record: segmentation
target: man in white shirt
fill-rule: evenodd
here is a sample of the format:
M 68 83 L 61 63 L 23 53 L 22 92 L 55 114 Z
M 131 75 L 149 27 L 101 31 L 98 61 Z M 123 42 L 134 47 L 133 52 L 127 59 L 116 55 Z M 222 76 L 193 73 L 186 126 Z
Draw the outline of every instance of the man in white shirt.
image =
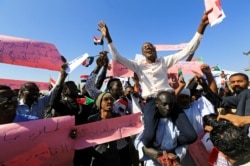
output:
M 112 42 L 112 39 L 107 26 L 104 21 L 98 24 L 103 36 L 106 38 L 108 44 L 109 50 L 114 59 L 130 69 L 138 75 L 140 85 L 141 85 L 142 92 L 141 96 L 146 99 L 146 104 L 143 111 L 144 115 L 144 124 L 150 126 L 154 126 L 155 119 L 153 119 L 155 113 L 151 110 L 155 110 L 155 106 L 154 102 L 147 103 L 149 100 L 155 97 L 157 93 L 163 90 L 172 89 L 168 82 L 167 69 L 169 68 L 184 58 L 195 52 L 198 47 L 201 40 L 203 34 L 209 22 L 208 19 L 208 14 L 213 10 L 211 9 L 203 14 L 201 21 L 197 31 L 191 41 L 187 45 L 184 49 L 174 54 L 159 58 L 158 59 L 156 49 L 152 43 L 147 42 L 142 45 L 142 53 L 145 58 L 145 60 L 138 61 L 130 60 L 120 55 Z M 145 137 L 147 141 L 144 142 L 145 145 L 149 145 L 149 143 L 153 138 L 151 134 L 156 128 L 151 128 L 147 133 Z M 176 94 L 179 92 L 175 92 Z
M 195 52 L 198 47 L 204 32 L 208 24 L 208 14 L 213 10 L 208 10 L 210 11 L 205 12 L 201 20 L 200 26 L 199 26 L 197 31 L 192 39 L 184 49 L 174 54 L 162 57 L 158 59 L 156 49 L 152 43 L 147 42 L 142 45 L 142 54 L 145 58 L 145 60 L 138 61 L 130 60 L 120 55 L 112 42 L 112 39 L 107 26 L 103 21 L 99 23 L 100 30 L 102 34 L 107 40 L 109 49 L 111 54 L 115 60 L 127 67 L 133 71 L 137 74 L 141 85 L 142 90 L 142 97 L 146 98 L 151 96 L 155 96 L 159 91 L 164 90 L 171 88 L 168 82 L 167 69 L 169 68 L 184 58 Z

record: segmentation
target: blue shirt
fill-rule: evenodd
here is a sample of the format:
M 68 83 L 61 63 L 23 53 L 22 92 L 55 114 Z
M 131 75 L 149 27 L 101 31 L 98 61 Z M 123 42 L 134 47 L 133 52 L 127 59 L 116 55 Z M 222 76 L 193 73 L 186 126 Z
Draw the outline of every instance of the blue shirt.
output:
M 161 118 L 159 122 L 158 127 L 156 133 L 156 137 L 154 141 L 154 146 L 156 147 L 160 147 L 161 150 L 165 150 L 167 151 L 172 150 L 174 149 L 177 156 L 182 160 L 186 154 L 187 146 L 177 146 L 177 138 L 180 132 L 170 119 L 166 118 Z M 144 146 L 142 141 L 143 137 L 143 133 L 140 133 L 135 140 L 135 146 L 138 151 L 139 155 L 139 159 L 144 161 L 144 166 L 160 166 L 162 165 L 154 161 L 150 158 L 144 154 L 143 150 L 143 146 Z
M 24 104 L 23 100 L 22 99 L 20 100 L 16 111 L 16 115 L 14 121 L 15 122 L 22 122 L 34 120 L 42 119 L 44 118 L 44 114 L 45 110 L 49 103 L 51 97 L 53 93 L 52 94 L 54 87 L 51 91 L 44 96 L 39 98 L 37 101 L 32 104 L 30 108 L 29 107 L 28 105 Z

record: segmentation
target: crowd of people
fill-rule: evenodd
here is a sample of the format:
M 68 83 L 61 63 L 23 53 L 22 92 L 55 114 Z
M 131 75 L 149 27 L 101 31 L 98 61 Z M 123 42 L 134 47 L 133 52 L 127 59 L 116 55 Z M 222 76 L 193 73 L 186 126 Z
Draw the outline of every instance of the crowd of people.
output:
M 236 73 L 227 78 L 224 72 L 222 76 L 226 82 L 224 88 L 218 88 L 208 64 L 202 64 L 200 67 L 202 74 L 194 71 L 194 76 L 186 82 L 182 75 L 178 80 L 178 87 L 172 87 L 168 81 L 167 69 L 185 58 L 189 59 L 193 56 L 201 41 L 208 23 L 208 15 L 212 10 L 203 13 L 200 24 L 194 36 L 184 49 L 174 54 L 159 58 L 153 44 L 147 41 L 143 44 L 141 50 L 145 59 L 138 61 L 130 60 L 120 55 L 113 43 L 107 24 L 103 21 L 98 24 L 102 36 L 107 40 L 109 51 L 113 59 L 134 71 L 133 84 L 128 81 L 124 87 L 119 78 L 110 77 L 105 91 L 101 91 L 101 87 L 107 76 L 109 60 L 107 51 L 101 51 L 96 60 L 96 66 L 87 79 L 85 84 L 80 91 L 74 81 L 64 81 L 67 77 L 67 61 L 62 64 L 59 78 L 55 86 L 51 88 L 49 92 L 40 97 L 38 86 L 32 82 L 28 82 L 22 85 L 17 93 L 6 85 L 0 85 L 0 125 L 30 121 L 61 116 L 70 115 L 75 117 L 75 125 L 81 125 L 107 119 L 134 114 L 133 102 L 137 102 L 140 107 L 144 126 L 144 130 L 138 134 L 86 148 L 75 150 L 72 166 L 169 166 L 210 166 L 247 165 L 250 161 L 250 140 L 249 136 L 250 112 L 250 103 L 249 78 L 245 73 Z M 193 146 L 204 150 L 203 161 L 197 160 L 200 154 L 194 154 Z M 90 104 L 80 103 L 79 98 L 89 97 L 95 101 Z M 77 135 L 71 135 L 72 139 Z M 224 93 L 226 89 L 229 93 Z

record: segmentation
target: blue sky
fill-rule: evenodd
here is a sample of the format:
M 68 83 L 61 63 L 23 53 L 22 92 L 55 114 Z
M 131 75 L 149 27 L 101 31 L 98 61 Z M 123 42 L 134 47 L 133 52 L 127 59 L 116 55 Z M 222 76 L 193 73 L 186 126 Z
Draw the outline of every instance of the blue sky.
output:
M 202 15 L 205 9 L 203 0 L 191 0 L 187 1 L 179 0 L 172 1 L 168 0 L 145 0 L 141 1 L 135 0 L 76 0 L 72 1 L 40 0 L 25 0 L 21 1 L 13 0 L 0 0 L 0 34 L 5 35 L 41 41 L 54 44 L 62 55 L 64 55 L 70 61 L 86 52 L 92 55 L 97 55 L 103 48 L 93 44 L 93 36 L 99 36 L 100 34 L 97 30 L 99 21 L 103 20 L 108 24 L 113 40 L 120 53 L 130 59 L 134 59 L 136 53 L 141 53 L 141 47 L 142 43 L 149 41 L 155 44 L 176 44 L 189 41 L 193 36 L 197 29 Z M 201 43 L 194 57 L 202 57 L 204 62 L 212 66 L 218 65 L 223 69 L 247 73 L 242 68 L 249 67 L 250 57 L 243 55 L 242 52 L 250 50 L 250 0 L 221 0 L 222 6 L 226 16 L 222 23 L 218 24 L 213 27 L 208 26 Z M 0 78 L 7 78 L 47 82 L 50 76 L 57 79 L 58 72 L 48 70 L 8 65 L 0 63 Z M 95 63 L 88 67 L 79 67 L 69 75 L 69 79 L 79 82 L 81 74 L 89 74 L 95 66 Z M 173 52 L 158 52 L 159 56 L 169 55 Z M 107 45 L 104 43 L 104 49 L 107 50 Z

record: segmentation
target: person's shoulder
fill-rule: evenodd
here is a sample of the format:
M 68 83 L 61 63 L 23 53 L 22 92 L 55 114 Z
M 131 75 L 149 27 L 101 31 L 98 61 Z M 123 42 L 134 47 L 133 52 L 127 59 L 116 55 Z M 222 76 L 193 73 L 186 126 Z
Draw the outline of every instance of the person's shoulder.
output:
M 100 113 L 98 111 L 98 113 L 91 115 L 88 117 L 88 122 L 92 122 L 99 121 L 100 117 Z

